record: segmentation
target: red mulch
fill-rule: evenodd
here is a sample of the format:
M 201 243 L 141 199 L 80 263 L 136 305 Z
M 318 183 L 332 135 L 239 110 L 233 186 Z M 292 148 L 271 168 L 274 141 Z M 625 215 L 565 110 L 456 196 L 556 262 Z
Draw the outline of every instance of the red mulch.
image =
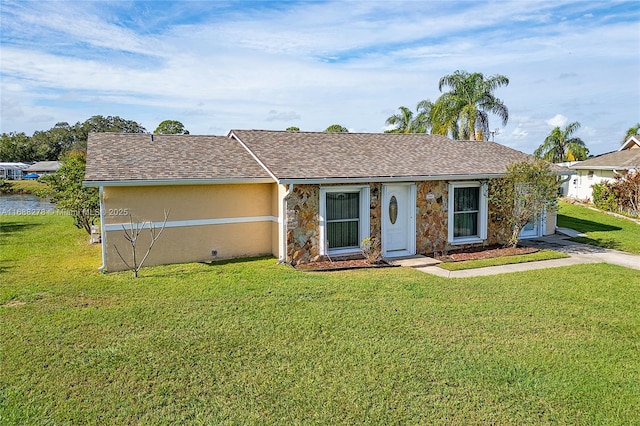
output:
M 528 254 L 537 252 L 538 249 L 530 247 L 514 247 L 491 246 L 487 247 L 472 248 L 453 252 L 441 255 L 442 256 L 435 256 L 435 258 L 444 262 L 455 262 L 460 261 L 484 259 L 507 256 Z
M 373 264 L 369 263 L 366 259 L 344 259 L 331 261 L 327 259 L 327 260 L 318 261 L 309 263 L 296 265 L 295 269 L 306 271 L 332 271 L 350 269 L 387 267 L 393 266 L 385 262 L 381 262 Z
M 489 246 L 464 249 L 434 257 L 439 260 L 445 262 L 455 262 L 469 260 L 485 259 L 497 257 L 527 254 L 533 253 L 539 250 L 531 247 L 509 247 L 505 248 L 501 246 Z M 383 261 L 375 264 L 369 263 L 366 259 L 360 258 L 350 259 L 336 259 L 332 261 L 327 259 L 309 263 L 296 265 L 295 268 L 304 271 L 329 271 L 364 268 L 372 268 L 389 267 L 394 266 Z

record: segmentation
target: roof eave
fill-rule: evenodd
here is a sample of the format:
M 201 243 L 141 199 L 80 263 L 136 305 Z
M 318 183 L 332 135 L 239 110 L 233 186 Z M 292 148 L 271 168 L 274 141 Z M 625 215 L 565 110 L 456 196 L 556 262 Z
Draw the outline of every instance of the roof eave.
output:
M 170 179 L 148 180 L 87 180 L 83 181 L 83 186 L 88 187 L 120 187 L 143 186 L 165 186 L 188 185 L 205 185 L 228 184 L 247 184 L 270 183 L 275 183 L 272 178 L 224 178 L 222 179 Z
M 573 166 L 571 166 L 572 169 L 581 170 L 612 170 L 635 169 L 640 169 L 640 165 L 632 166 L 634 165 L 602 166 L 591 166 L 587 165 L 583 166 L 577 164 Z
M 277 183 L 284 184 L 324 184 L 347 183 L 362 183 L 377 182 L 381 183 L 394 182 L 423 181 L 450 180 L 468 180 L 489 179 L 503 176 L 505 174 L 501 173 L 499 174 L 481 174 L 459 175 L 436 175 L 404 176 L 381 176 L 359 177 L 337 177 L 315 178 L 287 178 L 279 179 Z

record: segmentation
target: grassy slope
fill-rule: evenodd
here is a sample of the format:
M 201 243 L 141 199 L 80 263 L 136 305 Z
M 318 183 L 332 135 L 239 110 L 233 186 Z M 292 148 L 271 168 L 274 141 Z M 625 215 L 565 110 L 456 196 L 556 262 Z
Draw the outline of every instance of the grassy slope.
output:
M 7 181 L 10 185 L 11 190 L 7 193 L 24 194 L 36 194 L 41 191 L 47 188 L 47 185 L 41 182 L 34 180 L 15 180 Z
M 86 245 L 87 235 L 71 227 L 71 219 L 57 216 L 1 217 L 2 233 L 0 239 L 0 424 L 52 424 L 359 423 L 503 424 L 526 423 L 632 424 L 640 408 L 640 279 L 636 271 L 602 264 L 463 280 L 445 280 L 405 268 L 314 274 L 300 273 L 266 259 L 213 265 L 195 264 L 148 268 L 137 281 L 128 273 L 98 274 L 99 247 Z
M 567 227 L 581 232 L 587 234 L 587 237 L 574 238 L 576 241 L 609 248 L 640 254 L 640 224 L 630 220 L 617 217 L 598 211 L 581 206 L 561 202 L 559 206 L 557 223 L 559 227 Z

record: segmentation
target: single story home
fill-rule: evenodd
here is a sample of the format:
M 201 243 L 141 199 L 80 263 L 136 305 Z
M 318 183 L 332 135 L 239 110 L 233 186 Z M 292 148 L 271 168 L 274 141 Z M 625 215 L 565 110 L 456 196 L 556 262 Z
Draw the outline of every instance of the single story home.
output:
M 34 173 L 40 176 L 48 174 L 56 173 L 61 166 L 61 162 L 57 161 L 39 161 L 30 166 L 26 170 L 25 168 L 25 173 Z
M 640 136 L 636 135 L 631 137 L 616 151 L 592 157 L 586 160 L 573 163 L 568 166 L 577 173 L 566 183 L 563 189 L 563 194 L 571 198 L 592 201 L 592 187 L 596 184 L 613 181 L 617 173 L 627 170 L 633 171 L 640 170 Z
M 266 255 L 273 255 L 290 264 L 310 262 L 323 256 L 338 256 L 359 253 L 362 239 L 374 237 L 381 241 L 383 255 L 387 258 L 444 251 L 474 245 L 487 245 L 504 242 L 508 233 L 491 215 L 487 194 L 491 179 L 503 176 L 509 164 L 531 159 L 528 155 L 494 142 L 480 141 L 455 141 L 439 135 L 417 134 L 381 134 L 231 130 L 227 136 L 163 135 L 106 133 L 91 134 L 88 141 L 85 185 L 99 188 L 101 208 L 103 267 L 111 272 L 126 269 L 116 250 L 127 254 L 131 249 L 124 237 L 123 229 L 149 222 L 160 228 L 168 211 L 165 229 L 148 258 L 146 265 L 187 262 Z M 555 232 L 555 214 L 550 214 L 528 228 L 528 236 L 538 236 Z M 149 232 L 142 234 L 138 246 L 146 251 Z

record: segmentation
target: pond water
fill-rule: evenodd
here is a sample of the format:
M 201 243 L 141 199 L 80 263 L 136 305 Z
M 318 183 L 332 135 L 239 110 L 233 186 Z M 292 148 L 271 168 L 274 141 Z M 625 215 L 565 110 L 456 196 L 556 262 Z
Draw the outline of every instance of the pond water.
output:
M 33 215 L 43 214 L 47 212 L 52 212 L 56 210 L 56 207 L 45 199 L 33 195 L 25 194 L 13 194 L 9 195 L 0 195 L 0 214 Z

